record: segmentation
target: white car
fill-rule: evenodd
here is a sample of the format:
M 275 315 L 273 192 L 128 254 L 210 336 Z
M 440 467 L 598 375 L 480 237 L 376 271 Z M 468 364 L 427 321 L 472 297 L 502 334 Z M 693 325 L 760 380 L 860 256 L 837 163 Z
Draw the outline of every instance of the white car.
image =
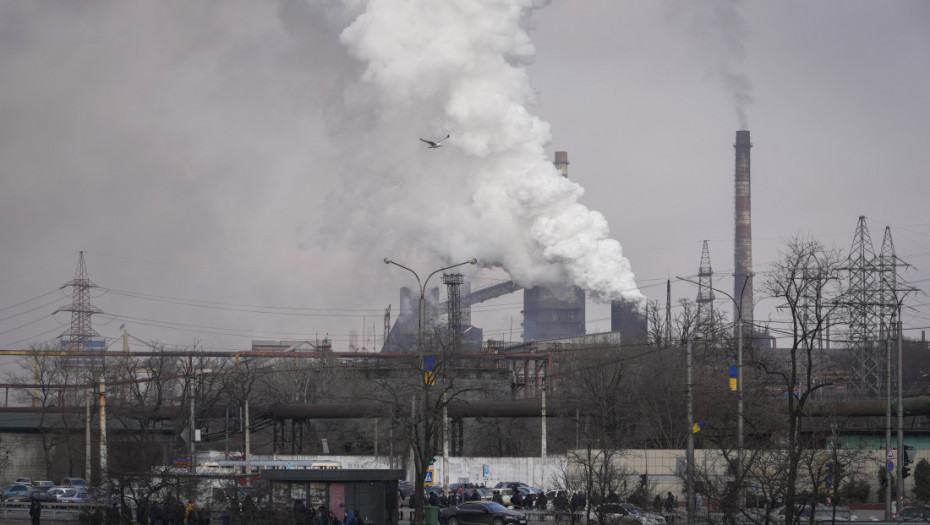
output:
M 493 492 L 499 492 L 504 506 L 511 506 L 511 498 L 513 495 L 513 490 L 510 488 L 495 488 L 486 494 L 482 494 L 482 500 L 487 501 L 493 501 Z
M 57 501 L 61 501 L 60 497 L 69 493 L 73 493 L 77 490 L 73 487 L 53 486 L 47 490 L 49 495 L 54 496 Z
M 79 504 L 84 503 L 91 503 L 96 501 L 96 497 L 88 491 L 83 489 L 78 489 L 60 497 L 58 501 L 61 503 L 75 503 Z

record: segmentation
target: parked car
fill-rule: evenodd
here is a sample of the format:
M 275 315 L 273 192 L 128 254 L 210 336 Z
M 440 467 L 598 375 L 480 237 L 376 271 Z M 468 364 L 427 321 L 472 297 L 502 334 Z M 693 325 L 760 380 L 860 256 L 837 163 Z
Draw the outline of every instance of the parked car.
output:
M 6 487 L 3 491 L 3 500 L 12 500 L 15 498 L 26 496 L 30 492 L 31 487 L 27 485 L 18 483 L 14 483 Z
M 841 522 L 856 521 L 857 517 L 851 514 L 849 507 L 843 506 L 831 507 L 823 505 L 819 505 L 814 510 L 814 523 L 834 523 L 834 517 L 836 522 Z M 811 505 L 797 505 L 796 518 L 800 518 L 802 523 L 808 522 L 810 517 L 811 509 Z M 780 506 L 771 512 L 769 516 L 771 521 L 775 523 L 785 523 L 785 506 Z
M 56 501 L 60 501 L 61 496 L 70 493 L 72 494 L 77 490 L 73 487 L 53 486 L 47 490 L 48 493 L 54 496 Z
M 528 484 L 523 482 L 513 481 L 503 481 L 496 484 L 493 488 L 512 488 L 514 485 L 518 487 L 528 487 Z
M 95 496 L 90 491 L 83 489 L 77 489 L 59 497 L 58 501 L 61 503 L 72 503 L 79 504 L 96 502 L 97 500 Z
M 16 484 L 21 484 L 26 485 L 31 487 L 32 485 L 32 480 L 29 478 L 17 478 L 15 481 Z
M 88 485 L 87 481 L 82 478 L 70 477 L 66 477 L 61 480 L 60 486 L 68 486 L 79 487 Z
M 416 488 L 413 483 L 409 481 L 399 481 L 398 486 L 398 490 L 402 498 L 406 501 Z
M 904 507 L 894 515 L 893 520 L 896 521 L 926 521 L 930 520 L 930 507 L 918 506 L 907 506 L 909 507 Z
M 504 506 L 508 506 L 511 505 L 511 498 L 513 495 L 513 490 L 510 488 L 500 487 L 502 488 L 495 488 L 483 494 L 479 493 L 481 495 L 482 501 L 493 501 L 493 496 L 494 492 L 499 492 Z
M 55 482 L 48 480 L 37 480 L 32 482 L 32 487 L 37 488 L 43 488 L 48 489 L 55 486 Z
M 526 525 L 528 520 L 525 513 L 513 511 L 495 502 L 473 501 L 446 508 L 440 510 L 442 522 L 448 525 L 500 525 L 511 524 Z
M 42 502 L 55 502 L 57 501 L 54 495 L 49 494 L 48 490 L 41 488 L 31 488 L 27 494 L 13 498 L 8 501 L 21 502 L 30 502 L 34 500 Z
M 829 524 L 843 522 L 856 521 L 858 520 L 857 516 L 851 514 L 850 508 L 847 506 L 836 506 L 834 507 L 821 505 L 816 507 L 814 515 L 814 520 L 815 524 Z
M 525 496 L 528 494 L 538 495 L 541 491 L 540 489 L 526 485 L 518 486 L 518 490 Z

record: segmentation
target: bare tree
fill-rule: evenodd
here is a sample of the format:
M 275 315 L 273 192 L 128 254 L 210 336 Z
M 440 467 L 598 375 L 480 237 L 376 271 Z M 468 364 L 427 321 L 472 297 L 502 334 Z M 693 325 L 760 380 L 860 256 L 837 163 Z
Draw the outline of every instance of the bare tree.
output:
M 800 432 L 806 403 L 816 391 L 826 385 L 817 372 L 817 349 L 830 317 L 840 307 L 840 280 L 843 258 L 834 250 L 829 250 L 813 239 L 796 238 L 788 242 L 782 254 L 774 264 L 764 288 L 768 295 L 781 301 L 778 310 L 784 319 L 783 333 L 788 337 L 790 346 L 784 359 L 776 363 L 760 361 L 756 363 L 785 395 L 784 407 L 786 435 L 786 491 L 784 497 L 786 523 L 794 523 L 797 495 L 794 489 L 798 484 L 804 452 L 815 445 Z
M 465 402 L 490 395 L 488 385 L 482 380 L 481 375 L 469 369 L 476 361 L 469 359 L 450 343 L 450 339 L 442 330 L 436 329 L 424 338 L 422 355 L 418 352 L 410 352 L 407 357 L 395 358 L 393 371 L 371 378 L 367 396 L 384 404 L 392 420 L 398 423 L 401 433 L 403 446 L 408 450 L 413 464 L 414 492 L 418 496 L 424 494 L 424 479 L 429 466 L 441 453 L 441 448 L 445 409 L 452 403 L 460 401 Z M 413 523 L 424 524 L 423 497 L 416 497 Z
M 578 414 L 579 448 L 567 451 L 566 471 L 557 482 L 561 490 L 586 494 L 591 504 L 590 509 L 600 518 L 606 503 L 634 498 L 641 487 L 627 482 L 633 473 L 623 468 L 621 458 L 628 447 L 631 434 L 636 430 L 629 416 L 632 408 L 631 391 L 632 383 L 627 378 L 633 357 L 629 351 L 622 351 L 618 345 L 605 345 L 573 351 L 572 359 L 560 364 L 561 387 L 552 403 L 560 412 Z

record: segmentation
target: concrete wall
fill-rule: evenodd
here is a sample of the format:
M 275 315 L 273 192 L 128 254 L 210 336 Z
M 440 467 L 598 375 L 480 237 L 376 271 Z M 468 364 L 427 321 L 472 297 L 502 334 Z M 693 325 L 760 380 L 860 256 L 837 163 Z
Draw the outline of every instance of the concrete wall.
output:
M 546 490 L 556 488 L 566 469 L 567 461 L 566 456 L 549 456 L 544 467 L 541 458 L 507 458 L 449 457 L 449 483 L 468 482 L 491 487 L 502 481 L 522 481 L 532 486 Z M 621 456 L 623 468 L 630 472 L 629 479 L 630 483 L 638 483 L 640 474 L 647 473 L 651 492 L 663 494 L 668 491 L 680 496 L 684 491 L 679 473 L 684 466 L 685 450 L 624 450 Z M 878 478 L 877 471 L 886 461 L 884 450 L 864 450 L 866 458 L 862 470 L 865 479 L 872 487 L 870 500 L 877 501 Z M 326 458 L 342 462 L 344 468 L 389 468 L 387 458 L 348 456 L 330 456 Z M 930 459 L 930 450 L 918 449 L 911 465 L 911 477 L 904 480 L 905 493 L 910 492 L 914 485 L 913 468 L 920 459 Z M 695 450 L 695 464 L 706 465 L 719 454 L 718 450 Z M 442 458 L 438 457 L 433 469 L 434 487 L 442 486 Z M 899 458 L 895 458 L 895 469 L 900 469 Z
M 0 450 L 4 455 L 0 460 L 0 483 L 6 484 L 12 482 L 21 477 L 25 477 L 35 480 L 46 480 L 45 462 L 43 458 L 43 450 L 41 436 L 37 434 L 11 433 L 1 433 L 0 438 Z

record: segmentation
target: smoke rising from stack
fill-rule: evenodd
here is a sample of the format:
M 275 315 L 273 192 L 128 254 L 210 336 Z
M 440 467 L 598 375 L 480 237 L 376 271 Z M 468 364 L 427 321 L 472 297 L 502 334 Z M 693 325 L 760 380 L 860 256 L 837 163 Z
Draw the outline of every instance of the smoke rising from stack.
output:
M 687 17 L 689 33 L 698 45 L 697 47 L 705 56 L 710 76 L 721 82 L 732 102 L 740 131 L 748 129 L 748 108 L 754 101 L 752 82 L 748 74 L 741 70 L 741 65 L 745 57 L 745 43 L 748 37 L 748 26 L 742 12 L 742 0 L 715 0 L 711 2 L 689 3 L 674 3 L 671 8 L 673 18 Z
M 578 202 L 584 190 L 561 174 L 546 157 L 545 147 L 550 141 L 549 125 L 528 111 L 536 100 L 525 69 L 536 53 L 524 26 L 531 12 L 547 3 L 537 0 L 490 0 L 482 2 L 373 0 L 357 3 L 358 15 L 341 33 L 340 40 L 364 69 L 358 78 L 349 80 L 343 92 L 341 121 L 334 121 L 344 161 L 341 177 L 346 184 L 340 199 L 333 199 L 327 215 L 339 240 L 370 248 L 373 257 L 384 253 L 419 253 L 452 262 L 477 257 L 482 265 L 506 269 L 514 281 L 526 287 L 550 283 L 570 283 L 586 289 L 592 298 L 601 300 L 624 299 L 638 303 L 644 300 L 618 241 L 611 239 L 605 217 Z M 442 136 L 452 134 L 442 149 L 426 150 L 417 139 Z

